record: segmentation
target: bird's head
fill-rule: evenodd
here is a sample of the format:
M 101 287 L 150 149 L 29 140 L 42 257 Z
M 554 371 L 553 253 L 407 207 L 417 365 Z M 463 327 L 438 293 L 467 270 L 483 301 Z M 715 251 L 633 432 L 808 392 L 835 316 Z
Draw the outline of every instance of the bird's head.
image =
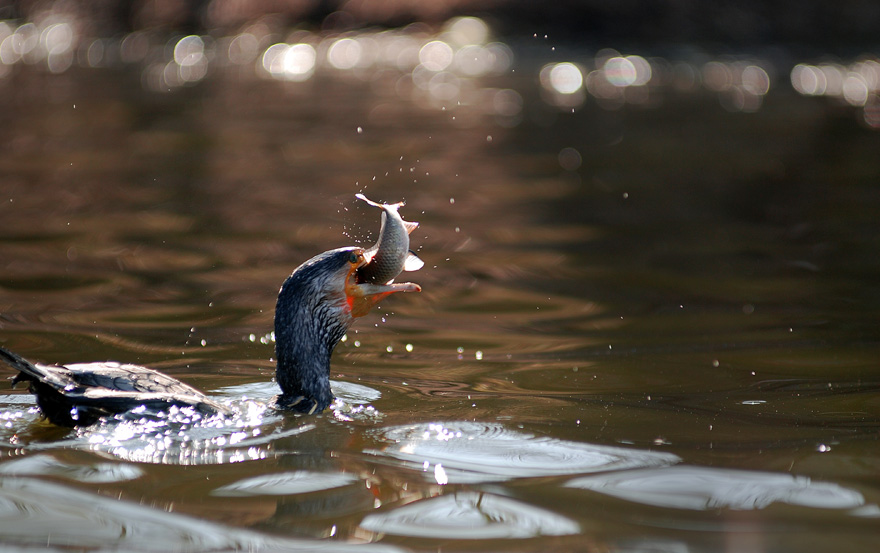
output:
M 366 315 L 374 305 L 389 295 L 398 292 L 421 291 L 419 285 L 412 283 L 395 283 L 386 285 L 358 282 L 357 269 L 366 264 L 364 249 L 357 247 L 347 247 L 328 251 L 316 256 L 299 266 L 282 285 L 276 305 L 275 328 L 277 366 L 276 377 L 282 390 L 282 398 L 289 397 L 288 402 L 300 397 L 314 400 L 316 410 L 322 410 L 333 400 L 329 388 L 329 370 L 330 356 L 336 345 L 356 318 Z

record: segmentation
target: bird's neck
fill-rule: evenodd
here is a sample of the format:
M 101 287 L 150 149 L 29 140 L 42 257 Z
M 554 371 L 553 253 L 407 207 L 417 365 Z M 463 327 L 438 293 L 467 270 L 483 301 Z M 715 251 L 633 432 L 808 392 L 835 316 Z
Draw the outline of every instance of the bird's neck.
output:
M 319 412 L 326 408 L 333 400 L 329 379 L 330 367 L 330 351 L 325 348 L 316 348 L 310 351 L 304 351 L 297 347 L 292 348 L 281 346 L 276 341 L 276 354 L 277 358 L 276 375 L 276 380 L 282 391 L 281 395 L 277 398 L 277 402 L 280 407 L 305 412 Z
M 350 321 L 340 321 L 319 316 L 308 301 L 300 301 L 296 294 L 290 294 L 285 285 L 280 295 L 275 317 L 276 380 L 283 392 L 276 401 L 280 407 L 303 412 L 321 412 L 334 400 L 330 385 L 330 361 L 333 350 L 348 328 Z

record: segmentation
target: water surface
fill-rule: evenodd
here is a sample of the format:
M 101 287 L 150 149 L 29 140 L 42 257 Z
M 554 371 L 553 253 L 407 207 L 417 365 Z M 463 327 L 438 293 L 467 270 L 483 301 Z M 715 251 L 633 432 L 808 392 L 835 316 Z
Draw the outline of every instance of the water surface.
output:
M 541 57 L 526 48 L 507 71 L 483 75 L 478 87 L 518 93 L 523 109 L 490 113 L 389 90 L 405 86 L 382 71 L 370 76 L 317 72 L 300 82 L 226 68 L 158 93 L 140 65 L 70 69 L 59 74 L 17 64 L 0 82 L 5 109 L 0 125 L 0 343 L 34 360 L 63 363 L 111 359 L 153 366 L 199 387 L 236 411 L 227 419 L 176 411 L 160 417 L 145 413 L 77 430 L 55 428 L 41 419 L 25 389 L 0 389 L 0 543 L 21 549 L 432 551 L 871 551 L 880 536 L 878 310 L 878 134 L 859 122 L 857 111 L 779 87 L 762 97 L 759 109 L 736 109 L 707 90 L 665 94 L 662 104 L 612 104 L 590 97 L 572 110 L 540 91 Z M 274 393 L 271 332 L 275 294 L 286 275 L 302 261 L 326 249 L 375 240 L 376 213 L 353 196 L 362 191 L 376 200 L 407 201 L 403 216 L 422 223 L 412 238 L 427 266 L 407 276 L 425 291 L 391 298 L 354 326 L 333 356 L 332 378 L 338 404 L 320 416 L 298 417 L 265 408 Z

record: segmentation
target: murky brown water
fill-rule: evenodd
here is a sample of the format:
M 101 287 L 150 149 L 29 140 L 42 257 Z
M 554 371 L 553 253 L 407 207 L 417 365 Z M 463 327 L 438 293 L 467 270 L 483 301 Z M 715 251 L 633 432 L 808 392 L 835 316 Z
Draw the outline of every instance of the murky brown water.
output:
M 367 79 L 320 74 L 304 82 L 280 82 L 225 70 L 168 93 L 147 92 L 139 70 L 73 68 L 59 75 L 17 65 L 0 87 L 0 344 L 38 361 L 66 362 L 114 359 L 157 367 L 234 405 L 235 418 L 200 420 L 179 412 L 159 420 L 130 418 L 74 432 L 41 421 L 25 390 L 0 390 L 0 541 L 7 547 L 139 551 L 297 550 L 446 551 L 873 551 L 880 533 L 880 431 L 878 163 L 880 136 L 831 104 L 779 89 L 754 114 L 727 110 L 707 92 L 670 95 L 660 107 L 585 104 L 573 113 L 541 99 L 529 60 L 483 85 L 520 93 L 522 113 L 445 109 L 388 95 L 384 73 Z M 356 325 L 334 355 L 332 377 L 341 404 L 319 417 L 300 417 L 265 411 L 274 390 L 271 331 L 275 294 L 284 277 L 304 259 L 329 248 L 372 241 L 377 213 L 353 198 L 359 190 L 378 200 L 408 200 L 403 215 L 422 224 L 412 238 L 427 266 L 411 276 L 424 292 L 393 298 Z

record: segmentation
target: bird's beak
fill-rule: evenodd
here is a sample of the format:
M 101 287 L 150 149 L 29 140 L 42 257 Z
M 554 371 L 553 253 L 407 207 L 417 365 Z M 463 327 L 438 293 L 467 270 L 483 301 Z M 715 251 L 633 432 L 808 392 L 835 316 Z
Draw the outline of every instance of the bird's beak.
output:
M 402 283 L 395 283 L 379 285 L 370 283 L 357 283 L 357 269 L 365 265 L 368 261 L 361 255 L 358 262 L 352 263 L 346 280 L 345 293 L 353 317 L 361 317 L 367 314 L 373 306 L 389 295 L 398 292 L 421 292 L 421 287 L 417 284 L 408 282 Z

